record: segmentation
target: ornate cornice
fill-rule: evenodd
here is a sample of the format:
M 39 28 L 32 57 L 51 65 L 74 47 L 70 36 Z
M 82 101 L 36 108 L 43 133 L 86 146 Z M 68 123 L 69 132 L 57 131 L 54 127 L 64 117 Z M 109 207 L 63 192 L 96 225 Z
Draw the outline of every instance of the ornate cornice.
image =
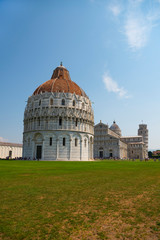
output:
M 46 107 L 47 108 L 37 108 L 29 110 L 26 110 L 24 114 L 24 121 L 30 119 L 40 117 L 54 117 L 71 118 L 76 118 L 89 121 L 94 123 L 94 117 L 93 113 L 89 111 L 90 112 L 80 109 L 65 107 L 54 107 L 50 108 Z

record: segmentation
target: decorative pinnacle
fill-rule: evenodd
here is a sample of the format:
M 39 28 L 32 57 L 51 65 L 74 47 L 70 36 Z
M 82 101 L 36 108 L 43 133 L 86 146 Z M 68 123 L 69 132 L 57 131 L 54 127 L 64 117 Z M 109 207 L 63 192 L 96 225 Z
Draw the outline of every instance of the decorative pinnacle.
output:
M 64 66 L 62 64 L 62 60 L 60 63 L 60 66 Z

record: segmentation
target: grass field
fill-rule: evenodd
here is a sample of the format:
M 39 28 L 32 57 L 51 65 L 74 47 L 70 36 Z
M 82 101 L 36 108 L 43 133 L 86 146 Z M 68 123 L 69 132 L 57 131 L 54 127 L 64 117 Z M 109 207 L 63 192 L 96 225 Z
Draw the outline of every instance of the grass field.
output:
M 57 240 L 62 239 L 127 239 L 160 239 L 160 162 L 99 161 L 93 162 L 59 162 L 25 161 L 0 160 L 0 239 L 15 239 L 43 239 L 53 239 Z

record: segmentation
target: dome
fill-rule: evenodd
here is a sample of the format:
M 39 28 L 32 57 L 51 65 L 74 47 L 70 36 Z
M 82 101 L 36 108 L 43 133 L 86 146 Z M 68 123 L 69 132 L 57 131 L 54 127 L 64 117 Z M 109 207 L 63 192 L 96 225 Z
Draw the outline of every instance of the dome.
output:
M 121 131 L 118 125 L 117 125 L 115 121 L 113 121 L 113 123 L 110 128 L 110 130 L 114 131 L 116 133 L 121 136 Z
M 115 130 L 120 130 L 119 126 L 117 125 L 115 121 L 114 121 L 110 128 L 110 129 L 114 131 Z
M 88 98 L 84 91 L 74 82 L 72 81 L 70 77 L 69 72 L 64 66 L 63 67 L 61 62 L 61 65 L 54 70 L 52 75 L 51 79 L 42 84 L 34 91 L 33 95 L 37 95 L 44 92 L 57 92 L 74 93 L 77 95 L 86 97 Z

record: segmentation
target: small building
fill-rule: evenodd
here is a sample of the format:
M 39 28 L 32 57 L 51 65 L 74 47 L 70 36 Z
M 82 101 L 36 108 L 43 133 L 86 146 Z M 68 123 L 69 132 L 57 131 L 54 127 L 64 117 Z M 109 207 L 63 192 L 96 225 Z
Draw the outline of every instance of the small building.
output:
M 152 155 L 157 156 L 159 156 L 160 154 L 160 150 L 155 150 L 157 151 L 153 151 Z
M 16 143 L 0 142 L 0 159 L 4 159 L 8 158 L 12 159 L 13 158 L 21 158 L 22 156 L 22 146 L 24 145 Z
M 112 124 L 110 128 L 107 123 L 105 124 L 100 121 L 100 123 L 94 126 L 94 157 L 97 158 L 117 158 L 124 159 L 128 158 L 135 159 L 144 159 L 148 157 L 148 132 L 147 125 L 145 124 L 140 124 L 139 127 L 138 132 L 138 136 L 131 136 L 127 137 L 121 136 L 121 130 L 114 120 L 113 124 Z

